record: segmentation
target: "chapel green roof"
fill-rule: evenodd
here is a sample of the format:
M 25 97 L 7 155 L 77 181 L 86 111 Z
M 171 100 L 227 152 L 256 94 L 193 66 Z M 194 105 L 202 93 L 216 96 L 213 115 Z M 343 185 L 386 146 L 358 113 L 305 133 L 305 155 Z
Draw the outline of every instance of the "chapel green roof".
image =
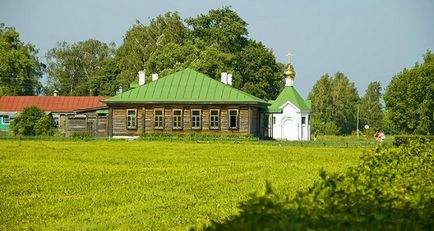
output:
M 171 103 L 206 104 L 230 104 L 234 103 L 245 104 L 260 104 L 267 105 L 268 103 L 261 99 L 216 80 L 192 69 L 184 69 L 184 70 L 177 72 L 146 84 L 132 89 L 102 101 L 105 103 Z
M 302 111 L 310 111 L 311 107 L 311 103 L 310 100 L 304 100 L 293 86 L 285 86 L 283 90 L 279 95 L 276 100 L 268 102 L 272 104 L 268 107 L 268 112 L 273 113 L 280 113 L 282 112 L 282 108 L 281 108 L 285 103 L 289 101 L 291 103 Z

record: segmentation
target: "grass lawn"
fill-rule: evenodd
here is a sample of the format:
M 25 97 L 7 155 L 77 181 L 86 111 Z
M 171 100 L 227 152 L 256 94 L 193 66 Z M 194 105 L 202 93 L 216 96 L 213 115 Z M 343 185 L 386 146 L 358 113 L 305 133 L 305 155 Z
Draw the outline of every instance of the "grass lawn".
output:
M 312 146 L 301 147 L 270 142 L 265 143 L 207 142 L 135 141 L 107 141 L 103 140 L 77 141 L 0 140 L 0 230 L 21 230 L 25 229 L 48 230 L 128 229 L 163 230 L 184 230 L 205 224 L 211 219 L 221 219 L 237 213 L 237 203 L 246 200 L 250 193 L 262 190 L 265 181 L 269 181 L 277 193 L 292 196 L 296 191 L 305 189 L 316 179 L 321 168 L 330 171 L 343 171 L 348 167 L 356 164 L 363 148 L 352 146 L 348 147 Z

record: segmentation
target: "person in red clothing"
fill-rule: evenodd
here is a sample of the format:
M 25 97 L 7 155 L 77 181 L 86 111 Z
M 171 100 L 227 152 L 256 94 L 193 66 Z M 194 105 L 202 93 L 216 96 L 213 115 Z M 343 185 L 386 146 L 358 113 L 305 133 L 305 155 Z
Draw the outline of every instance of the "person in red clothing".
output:
M 375 139 L 378 141 L 382 140 L 381 139 L 380 136 L 380 132 L 377 130 L 374 135 Z

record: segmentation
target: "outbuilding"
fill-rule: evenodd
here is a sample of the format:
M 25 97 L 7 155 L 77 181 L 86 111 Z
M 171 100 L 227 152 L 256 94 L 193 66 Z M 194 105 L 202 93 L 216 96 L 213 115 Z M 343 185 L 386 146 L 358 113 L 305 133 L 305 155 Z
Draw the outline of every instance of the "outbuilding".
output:
M 100 101 L 108 97 L 102 96 L 2 96 L 0 99 L 0 130 L 9 130 L 10 124 L 17 115 L 20 114 L 25 107 L 36 106 L 52 116 L 53 120 L 53 126 L 59 129 L 66 129 L 66 121 L 68 116 L 76 115 L 76 110 L 81 110 L 99 108 L 103 108 L 107 106 Z

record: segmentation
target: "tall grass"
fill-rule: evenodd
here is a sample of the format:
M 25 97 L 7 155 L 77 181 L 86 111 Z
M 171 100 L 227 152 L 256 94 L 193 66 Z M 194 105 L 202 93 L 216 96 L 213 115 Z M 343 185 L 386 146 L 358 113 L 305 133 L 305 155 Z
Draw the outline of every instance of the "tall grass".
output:
M 237 204 L 248 198 L 249 194 L 261 189 L 265 181 L 271 182 L 277 193 L 294 195 L 297 190 L 305 189 L 316 179 L 321 168 L 330 171 L 341 171 L 356 163 L 361 153 L 361 147 L 340 148 L 324 147 L 292 146 L 287 143 L 229 142 L 210 141 L 190 142 L 156 141 L 123 141 L 99 140 L 79 141 L 63 140 L 57 141 L 35 140 L 0 140 L 0 230 L 21 230 L 25 229 L 48 230 L 112 229 L 185 230 L 208 222 L 213 219 L 222 219 L 237 213 Z

